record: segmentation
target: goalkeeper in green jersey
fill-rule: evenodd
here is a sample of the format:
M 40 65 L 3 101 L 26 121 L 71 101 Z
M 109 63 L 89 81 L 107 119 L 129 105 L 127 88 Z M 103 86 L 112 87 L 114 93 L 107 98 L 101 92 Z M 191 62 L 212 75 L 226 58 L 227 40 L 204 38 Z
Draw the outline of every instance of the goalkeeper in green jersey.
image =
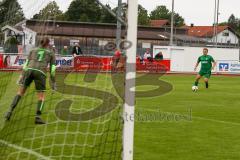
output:
M 45 94 L 44 93 L 46 89 L 46 76 L 48 66 L 50 66 L 50 73 L 51 85 L 52 89 L 56 90 L 55 73 L 56 68 L 55 63 L 55 55 L 50 49 L 49 42 L 51 41 L 47 38 L 43 38 L 43 40 L 41 40 L 41 46 L 38 48 L 33 49 L 30 53 L 23 68 L 23 72 L 19 81 L 20 88 L 19 89 L 16 96 L 14 98 L 8 112 L 6 113 L 5 118 L 9 121 L 13 112 L 21 98 L 25 93 L 27 89 L 33 81 L 34 81 L 37 92 L 38 100 L 36 114 L 35 120 L 35 124 L 45 124 L 45 122 L 41 119 L 40 115 L 41 116 L 44 105 Z
M 194 69 L 194 71 L 196 71 L 199 64 L 200 62 L 201 64 L 201 68 L 197 76 L 195 81 L 194 86 L 198 86 L 199 80 L 202 78 L 200 77 L 204 77 L 205 85 L 207 89 L 209 86 L 208 82 L 211 76 L 211 71 L 215 69 L 216 63 L 212 56 L 208 55 L 208 50 L 209 49 L 205 48 L 203 50 L 203 55 L 199 57 Z

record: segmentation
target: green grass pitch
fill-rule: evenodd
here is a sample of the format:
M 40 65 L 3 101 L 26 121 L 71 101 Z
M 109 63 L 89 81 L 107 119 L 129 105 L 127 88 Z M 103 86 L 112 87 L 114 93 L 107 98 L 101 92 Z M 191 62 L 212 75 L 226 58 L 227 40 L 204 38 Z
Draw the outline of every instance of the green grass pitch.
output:
M 213 76 L 210 81 L 210 89 L 205 89 L 202 80 L 199 86 L 199 90 L 195 93 L 191 91 L 191 87 L 194 81 L 194 76 L 190 75 L 165 75 L 160 79 L 172 84 L 173 88 L 171 92 L 164 95 L 150 98 L 137 98 L 136 105 L 136 113 L 139 117 L 135 117 L 134 154 L 134 160 L 224 160 L 236 160 L 240 159 L 240 100 L 239 102 L 240 92 L 239 77 L 235 76 Z M 66 122 L 58 119 L 54 112 L 55 105 L 63 98 L 74 100 L 71 111 L 76 113 L 90 110 L 102 102 L 101 100 L 78 96 L 66 95 L 48 90 L 47 95 L 43 118 L 48 122 L 48 125 L 42 126 L 36 126 L 33 124 L 36 101 L 32 85 L 25 98 L 21 100 L 20 104 L 15 113 L 12 122 L 5 123 L 2 116 L 7 109 L 17 89 L 15 83 L 19 74 L 2 72 L 0 82 L 0 147 L 2 151 L 0 158 L 9 160 L 22 159 L 39 159 L 38 155 L 25 153 L 22 149 L 27 149 L 46 157 L 50 155 L 52 159 L 80 159 L 84 152 L 84 159 L 121 159 L 121 123 L 116 120 L 121 110 L 122 101 L 120 100 L 117 108 L 110 113 L 95 119 L 90 122 L 81 122 L 79 126 L 77 122 Z M 106 74 L 99 74 L 95 83 L 83 83 L 83 78 L 82 74 L 71 74 L 66 78 L 66 83 L 71 84 L 78 83 L 78 85 L 109 92 L 117 96 L 116 92 L 111 84 L 111 77 Z M 156 88 L 150 84 L 143 86 L 136 87 L 138 91 L 144 91 Z M 1 140 L 15 146 L 1 144 Z M 15 147 L 20 145 L 20 151 Z M 79 108 L 79 106 L 84 106 L 84 108 Z M 58 157 L 62 154 L 62 158 Z

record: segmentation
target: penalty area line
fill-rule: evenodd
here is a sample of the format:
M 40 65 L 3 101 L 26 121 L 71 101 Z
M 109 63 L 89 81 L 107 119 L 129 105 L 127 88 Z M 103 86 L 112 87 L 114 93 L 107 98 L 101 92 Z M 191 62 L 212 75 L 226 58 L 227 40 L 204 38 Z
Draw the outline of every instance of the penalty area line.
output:
M 240 123 L 227 121 L 219 120 L 212 119 L 201 117 L 196 116 L 192 116 L 192 119 L 200 120 L 205 121 L 210 121 L 216 123 L 220 123 L 230 125 L 240 126 Z M 151 112 L 157 112 L 160 110 L 148 109 L 141 109 L 143 110 Z M 157 122 L 155 123 L 165 122 L 163 121 L 144 121 L 140 123 L 148 122 L 146 123 L 150 123 Z M 164 113 L 172 113 L 170 112 L 161 112 Z M 178 114 L 180 113 L 175 113 Z M 139 122 L 138 120 L 137 122 Z
M 42 160 L 52 160 L 50 158 L 40 154 L 36 152 L 29 149 L 18 146 L 14 144 L 12 144 L 3 140 L 0 140 L 0 144 L 1 143 L 8 146 L 9 147 L 13 148 L 17 150 L 19 150 L 23 152 L 28 153 L 37 157 L 38 158 L 40 158 Z

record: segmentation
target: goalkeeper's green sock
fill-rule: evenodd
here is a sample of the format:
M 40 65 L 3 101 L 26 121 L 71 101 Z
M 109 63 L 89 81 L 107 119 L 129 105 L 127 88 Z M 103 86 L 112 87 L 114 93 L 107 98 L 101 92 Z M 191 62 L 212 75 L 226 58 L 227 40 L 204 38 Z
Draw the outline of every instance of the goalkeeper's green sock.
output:
M 44 101 L 40 100 L 39 100 L 37 104 L 37 110 L 36 115 L 39 116 L 43 113 L 42 112 L 44 105 Z
M 198 83 L 200 82 L 196 81 L 195 80 L 194 86 L 198 86 Z
M 16 95 L 13 100 L 11 105 L 10 106 L 10 110 L 8 111 L 13 112 L 14 108 L 15 109 L 21 98 L 21 96 L 20 95 Z

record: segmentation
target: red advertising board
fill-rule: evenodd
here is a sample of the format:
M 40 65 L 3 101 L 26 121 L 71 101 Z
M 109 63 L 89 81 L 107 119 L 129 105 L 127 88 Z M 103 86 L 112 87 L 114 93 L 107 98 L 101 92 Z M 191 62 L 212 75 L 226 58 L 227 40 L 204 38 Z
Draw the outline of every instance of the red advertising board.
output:
M 0 68 L 4 68 L 4 65 L 3 54 L 0 53 Z
M 69 69 L 73 67 L 77 71 L 89 70 L 90 71 L 111 71 L 113 62 L 113 57 L 108 56 L 102 57 L 104 56 L 79 56 L 74 58 L 70 56 L 68 57 L 56 56 L 56 64 L 58 68 L 69 68 Z M 144 71 L 157 72 L 165 72 L 170 71 L 170 65 L 171 61 L 170 60 L 166 60 L 156 61 L 155 60 L 151 61 L 145 60 L 147 61 L 141 61 L 138 59 L 136 59 L 136 65 L 137 71 L 141 71 L 146 72 Z M 0 54 L 0 68 L 15 69 L 19 69 L 22 67 L 26 60 L 27 56 L 25 55 L 6 55 Z
M 88 56 L 79 56 L 74 58 L 74 69 L 77 70 L 91 70 L 100 71 L 98 70 L 106 71 L 110 71 L 112 68 L 112 64 L 113 60 L 112 57 L 106 57 Z M 151 61 L 142 61 L 141 63 L 139 59 L 137 59 L 136 63 L 137 71 L 148 71 L 157 72 L 166 71 L 170 71 L 170 60 L 166 60 L 156 61 L 155 60 Z
M 170 60 L 156 60 L 150 61 L 146 60 L 141 62 L 137 60 L 137 71 L 143 71 L 158 72 L 166 72 L 170 71 Z
M 108 63 L 107 61 L 102 58 L 91 56 L 79 56 L 74 58 L 74 69 L 77 70 L 94 70 L 96 71 L 103 70 L 105 65 L 104 64 Z

